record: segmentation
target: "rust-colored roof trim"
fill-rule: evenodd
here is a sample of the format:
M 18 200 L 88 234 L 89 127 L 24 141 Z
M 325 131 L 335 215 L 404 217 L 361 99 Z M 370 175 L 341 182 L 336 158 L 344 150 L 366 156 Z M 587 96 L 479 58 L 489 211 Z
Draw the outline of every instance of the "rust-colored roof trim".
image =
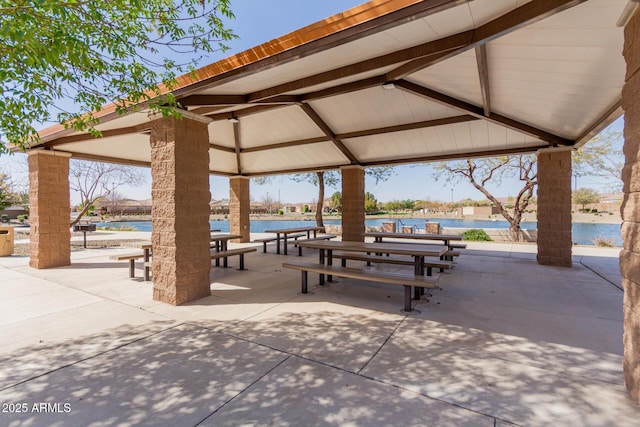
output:
M 205 66 L 193 72 L 176 77 L 177 85 L 172 91 L 177 96 L 185 96 L 202 86 L 216 82 L 221 83 L 233 78 L 242 72 L 243 75 L 309 55 L 366 35 L 373 31 L 378 31 L 382 28 L 396 25 L 401 22 L 418 18 L 460 4 L 465 3 L 470 0 L 372 0 L 368 2 L 337 14 L 232 56 Z M 47 142 L 75 131 L 58 124 L 39 131 L 40 143 Z M 116 110 L 116 104 L 112 103 L 106 105 L 93 115 L 103 123 L 119 116 Z M 159 85 L 162 94 L 170 91 L 163 85 Z M 137 106 L 143 109 L 146 103 L 142 103 Z M 382 22 L 376 22 L 383 17 L 388 17 Z

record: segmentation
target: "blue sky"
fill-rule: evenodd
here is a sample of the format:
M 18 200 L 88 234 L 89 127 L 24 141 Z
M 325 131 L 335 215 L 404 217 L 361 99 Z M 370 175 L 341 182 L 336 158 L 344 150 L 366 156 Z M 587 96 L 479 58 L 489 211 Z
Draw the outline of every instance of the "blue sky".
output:
M 312 1 L 288 0 L 235 0 L 232 6 L 236 19 L 229 24 L 240 38 L 230 43 L 231 48 L 228 52 L 211 55 L 201 66 L 211 63 L 298 29 L 362 3 L 362 0 L 334 0 Z M 394 175 L 385 182 L 376 183 L 368 178 L 366 182 L 366 190 L 374 194 L 378 200 L 384 202 L 392 200 L 412 199 L 450 201 L 457 201 L 465 198 L 482 199 L 483 195 L 467 183 L 462 182 L 454 184 L 434 180 L 431 167 L 424 165 L 396 166 Z M 251 184 L 251 198 L 260 202 L 269 192 L 269 196 L 287 203 L 302 202 L 313 202 L 317 197 L 317 188 L 310 184 L 295 182 L 286 177 L 274 177 L 268 185 Z M 17 180 L 27 182 L 24 155 L 6 156 L 0 154 L 0 170 L 8 172 Z M 210 182 L 212 198 L 217 199 L 229 198 L 228 177 L 211 177 Z M 150 174 L 146 169 L 147 185 L 138 188 L 124 187 L 118 191 L 131 199 L 150 199 Z M 498 198 L 516 194 L 520 188 L 517 181 L 503 181 L 500 187 L 491 189 Z M 589 182 L 588 178 L 582 178 L 578 186 L 598 189 L 598 182 Z M 341 188 L 327 188 L 324 194 L 328 196 Z M 622 118 L 611 126 L 618 130 L 622 128 Z M 72 203 L 78 203 L 78 196 L 72 193 Z

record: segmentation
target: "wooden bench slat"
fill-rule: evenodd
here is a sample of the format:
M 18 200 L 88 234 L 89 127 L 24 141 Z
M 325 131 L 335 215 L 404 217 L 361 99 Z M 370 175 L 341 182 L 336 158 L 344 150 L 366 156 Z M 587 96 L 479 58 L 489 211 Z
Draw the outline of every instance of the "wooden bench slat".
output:
M 125 260 L 140 259 L 144 257 L 144 254 L 140 253 L 128 253 L 130 254 L 113 255 L 109 257 L 109 259 L 114 260 L 120 261 Z
M 466 244 L 456 243 L 450 243 L 449 246 L 450 249 L 466 249 L 467 247 L 467 245 Z
M 372 262 L 411 266 L 414 265 L 414 261 L 396 256 L 385 256 L 364 254 L 355 252 L 338 252 L 333 252 L 333 258 L 342 259 L 342 266 L 346 267 L 346 260 L 351 260 L 367 262 L 367 266 Z M 423 265 L 427 268 L 427 276 L 431 276 L 431 268 L 439 268 L 442 273 L 445 269 L 449 269 L 453 268 L 452 262 L 436 259 L 433 260 L 425 258 Z

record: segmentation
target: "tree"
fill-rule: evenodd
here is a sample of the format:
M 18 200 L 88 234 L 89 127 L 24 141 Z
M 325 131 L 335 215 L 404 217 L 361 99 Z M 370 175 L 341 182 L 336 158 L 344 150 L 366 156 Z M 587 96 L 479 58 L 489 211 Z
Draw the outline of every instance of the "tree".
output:
M 11 190 L 11 186 L 9 178 L 7 174 L 0 172 L 0 211 L 5 209 L 13 204 L 14 196 Z
M 340 192 L 334 192 L 331 197 L 329 202 L 330 206 L 330 209 L 334 212 L 336 212 L 341 211 L 342 207 L 342 193 Z
M 574 204 L 581 204 L 583 212 L 588 204 L 597 203 L 600 201 L 600 196 L 598 192 L 592 189 L 588 188 L 581 188 L 573 191 L 572 194 L 572 199 Z
M 318 227 L 324 227 L 322 216 L 322 212 L 324 204 L 324 195 L 325 185 L 332 186 L 336 186 L 340 180 L 340 176 L 337 171 L 323 171 L 319 172 L 296 174 L 292 176 L 292 179 L 297 182 L 301 182 L 306 181 L 318 186 L 318 203 L 316 211 L 316 222 Z M 372 167 L 365 169 L 365 173 L 375 179 L 376 184 L 380 181 L 386 181 L 394 172 L 394 168 L 387 166 L 383 166 L 381 167 Z
M 145 180 L 144 176 L 139 168 L 108 163 L 91 162 L 79 160 L 72 160 L 70 163 L 70 189 L 80 193 L 82 209 L 78 216 L 71 223 L 71 227 L 80 221 L 80 220 L 99 199 L 104 198 L 109 198 L 112 193 L 118 188 L 126 184 L 132 186 L 140 185 L 144 184 Z
M 309 182 L 318 187 L 318 197 L 316 209 L 316 226 L 324 229 L 323 218 L 325 184 L 332 187 L 336 186 L 339 181 L 339 174 L 335 171 L 320 171 L 316 172 L 295 174 L 290 177 L 297 182 Z
M 273 197 L 271 197 L 268 192 L 262 199 L 262 202 L 265 209 L 267 213 L 271 214 L 273 211 L 275 202 L 274 201 Z
M 365 195 L 364 204 L 364 208 L 365 212 L 370 213 L 377 212 L 377 201 L 375 197 L 372 193 L 366 191 Z
M 624 157 L 622 151 L 623 139 L 622 132 L 618 131 L 606 131 L 591 139 L 590 141 L 572 153 L 572 167 L 574 176 L 578 177 L 582 177 L 586 176 L 598 179 L 598 184 L 603 185 L 614 191 L 620 191 L 622 187 L 622 178 L 621 174 L 624 164 Z
M 100 133 L 92 127 L 96 123 L 95 115 L 106 103 L 114 103 L 117 112 L 125 112 L 134 104 L 148 102 L 150 107 L 167 115 L 179 115 L 175 98 L 166 93 L 177 84 L 175 76 L 194 70 L 201 59 L 209 52 L 227 49 L 226 42 L 237 36 L 224 25 L 223 18 L 233 18 L 229 0 L 140 0 L 135 2 L 120 0 L 73 1 L 69 0 L 13 1 L 2 0 L 0 6 L 0 110 L 0 153 L 8 151 L 7 141 L 23 149 L 38 139 L 35 127 L 53 119 L 77 130 L 87 129 L 97 137 Z M 73 109 L 65 109 L 62 104 L 73 104 Z
M 109 213 L 114 214 L 120 211 L 120 215 L 123 215 L 124 203 L 127 199 L 123 194 L 117 191 L 111 191 L 108 195 L 104 197 L 103 203 L 101 203 L 101 207 L 105 208 L 107 205 L 109 208 Z
M 460 179 L 466 179 L 489 200 L 497 207 L 502 215 L 510 224 L 509 230 L 510 238 L 514 241 L 521 241 L 524 237 L 520 224 L 524 213 L 532 198 L 534 189 L 537 184 L 537 170 L 536 165 L 537 159 L 535 155 L 518 155 L 491 158 L 442 163 L 436 166 L 434 175 L 436 179 L 444 177 L 449 181 L 456 181 Z M 487 184 L 491 182 L 496 183 L 507 177 L 515 177 L 523 183 L 523 187 L 513 199 L 513 206 L 510 211 L 488 190 Z

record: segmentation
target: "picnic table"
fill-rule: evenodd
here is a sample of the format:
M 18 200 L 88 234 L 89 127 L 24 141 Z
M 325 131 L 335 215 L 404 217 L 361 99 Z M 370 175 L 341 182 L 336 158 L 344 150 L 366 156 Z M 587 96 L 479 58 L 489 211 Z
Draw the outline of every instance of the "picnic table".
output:
M 151 268 L 150 262 L 150 257 L 152 248 L 152 244 L 150 240 L 140 241 L 124 242 L 122 246 L 141 249 L 143 250 L 144 268 L 144 280 L 149 282 L 150 278 Z
M 310 237 L 310 233 L 313 232 L 313 238 L 317 237 L 317 231 L 321 230 L 321 227 L 313 226 L 306 226 L 308 227 L 287 228 L 283 229 L 279 229 L 265 230 L 266 233 L 276 233 L 276 253 L 280 255 L 280 246 L 281 234 L 284 245 L 284 255 L 287 255 L 287 239 L 289 234 L 294 234 L 299 233 L 306 232 L 308 240 Z
M 299 242 L 298 246 L 319 249 L 319 263 L 324 264 L 326 259 L 327 265 L 332 265 L 333 251 L 338 250 L 346 252 L 351 251 L 355 252 L 392 254 L 403 255 L 408 255 L 414 257 L 414 275 L 419 276 L 424 276 L 424 257 L 442 257 L 448 250 L 444 245 L 422 244 L 407 245 L 400 243 L 375 243 L 344 241 L 322 240 L 320 241 Z M 324 275 L 320 274 L 320 284 L 324 284 Z M 332 280 L 331 276 L 328 276 L 328 281 Z
M 215 252 L 226 252 L 228 249 L 228 240 L 238 239 L 243 237 L 242 235 L 226 233 L 220 233 L 218 234 L 211 234 L 210 237 L 211 243 L 211 247 L 214 248 Z M 220 259 L 215 257 L 216 266 L 220 266 Z M 227 263 L 227 259 L 225 256 L 224 262 L 225 267 Z

